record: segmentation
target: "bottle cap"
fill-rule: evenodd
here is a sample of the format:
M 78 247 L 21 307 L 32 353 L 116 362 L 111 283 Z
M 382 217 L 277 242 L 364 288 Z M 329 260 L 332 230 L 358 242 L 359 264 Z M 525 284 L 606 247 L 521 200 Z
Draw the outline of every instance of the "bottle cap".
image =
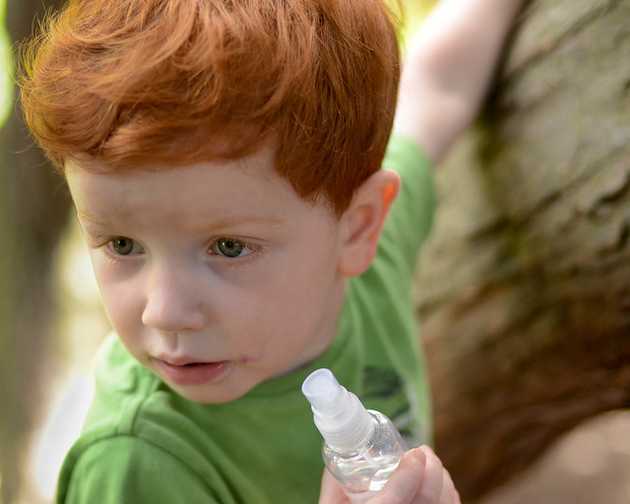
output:
M 336 451 L 349 452 L 358 450 L 371 436 L 374 426 L 373 420 L 356 395 L 348 391 L 339 384 L 332 372 L 328 369 L 323 368 L 312 372 L 305 380 L 302 386 L 302 391 L 310 403 L 313 412 L 315 424 L 327 444 Z

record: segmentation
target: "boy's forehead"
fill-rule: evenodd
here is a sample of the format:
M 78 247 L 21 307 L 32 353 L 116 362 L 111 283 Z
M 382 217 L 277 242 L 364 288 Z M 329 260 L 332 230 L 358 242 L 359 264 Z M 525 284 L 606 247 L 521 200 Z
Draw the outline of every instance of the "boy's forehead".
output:
M 137 186 L 141 185 L 145 189 L 144 193 L 163 190 L 168 191 L 168 187 L 185 187 L 190 191 L 201 186 L 211 189 L 215 187 L 232 187 L 237 180 L 242 186 L 259 185 L 264 181 L 273 182 L 275 171 L 273 167 L 273 158 L 268 149 L 260 150 L 249 156 L 240 159 L 206 161 L 185 165 L 170 165 L 158 163 L 147 164 L 137 167 L 132 166 L 113 169 L 106 164 L 97 160 L 84 161 L 68 160 L 64 166 L 71 189 L 88 189 L 97 186 L 101 192 L 114 188 L 121 193 L 136 193 Z
M 99 173 L 70 161 L 66 166 L 67 179 L 79 218 L 91 224 L 105 226 L 131 220 L 177 219 L 192 224 L 210 220 L 218 226 L 229 226 L 248 222 L 276 226 L 286 222 L 286 217 L 304 211 L 304 203 L 286 180 L 274 173 L 273 166 L 263 162 L 272 159 L 266 152 L 246 158 L 222 163 L 204 163 L 158 171 L 131 171 L 119 173 Z

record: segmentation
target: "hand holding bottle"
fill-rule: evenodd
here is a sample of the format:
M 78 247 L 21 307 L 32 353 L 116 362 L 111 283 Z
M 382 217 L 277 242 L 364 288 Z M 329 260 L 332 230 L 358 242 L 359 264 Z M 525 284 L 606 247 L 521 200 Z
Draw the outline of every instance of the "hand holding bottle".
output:
M 440 460 L 429 447 L 423 446 L 406 452 L 397 468 L 392 474 L 384 488 L 367 500 L 364 504 L 462 504 L 449 474 L 444 468 Z M 319 504 L 348 504 L 352 502 L 344 491 L 342 485 L 325 469 L 322 481 Z

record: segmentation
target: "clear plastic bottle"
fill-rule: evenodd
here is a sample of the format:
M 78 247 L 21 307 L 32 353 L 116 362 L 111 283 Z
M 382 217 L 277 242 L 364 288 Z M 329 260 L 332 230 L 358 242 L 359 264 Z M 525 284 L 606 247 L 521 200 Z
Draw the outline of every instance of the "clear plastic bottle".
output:
M 310 374 L 302 384 L 302 391 L 311 404 L 315 423 L 325 441 L 322 450 L 323 460 L 331 474 L 341 483 L 352 502 L 362 502 L 384 486 L 392 472 L 396 469 L 406 449 L 404 441 L 390 420 L 380 412 L 365 409 L 356 395 L 348 391 L 338 383 L 331 371 L 327 369 L 319 369 Z

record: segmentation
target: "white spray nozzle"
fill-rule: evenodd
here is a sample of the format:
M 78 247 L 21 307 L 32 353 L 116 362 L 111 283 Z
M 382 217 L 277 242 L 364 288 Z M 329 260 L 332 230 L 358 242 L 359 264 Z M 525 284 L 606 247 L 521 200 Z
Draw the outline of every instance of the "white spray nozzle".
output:
M 315 424 L 325 440 L 331 447 L 344 451 L 353 451 L 370 436 L 373 428 L 372 418 L 356 396 L 339 384 L 332 372 L 328 369 L 320 369 L 311 373 L 305 380 L 302 386 L 302 391 L 310 403 L 313 412 Z
M 302 388 L 303 393 L 311 404 L 312 408 L 318 411 L 324 411 L 333 409 L 334 413 L 335 404 L 342 394 L 343 389 L 329 369 L 318 369 L 309 375 L 303 383 Z

